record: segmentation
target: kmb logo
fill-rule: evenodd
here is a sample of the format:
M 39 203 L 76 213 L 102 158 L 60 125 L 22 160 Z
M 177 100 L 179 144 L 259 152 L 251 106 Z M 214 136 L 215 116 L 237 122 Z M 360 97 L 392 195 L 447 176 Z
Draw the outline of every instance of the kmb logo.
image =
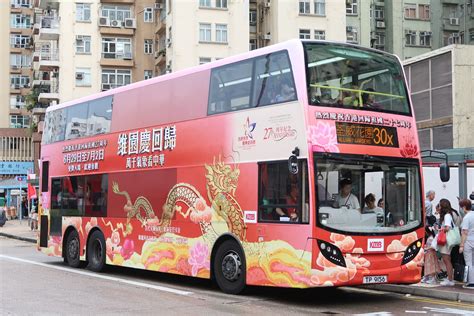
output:
M 367 251 L 383 251 L 384 249 L 384 239 L 368 239 L 368 242 Z

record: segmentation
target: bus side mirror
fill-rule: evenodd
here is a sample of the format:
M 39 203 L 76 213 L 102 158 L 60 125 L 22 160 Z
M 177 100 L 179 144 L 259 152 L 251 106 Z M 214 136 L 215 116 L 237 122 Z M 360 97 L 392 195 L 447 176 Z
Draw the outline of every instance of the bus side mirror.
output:
M 290 174 L 297 174 L 299 170 L 298 169 L 298 159 L 296 155 L 291 155 L 288 160 L 288 167 Z
M 444 163 L 440 165 L 440 178 L 442 182 L 448 182 L 450 179 L 450 170 L 448 165 Z

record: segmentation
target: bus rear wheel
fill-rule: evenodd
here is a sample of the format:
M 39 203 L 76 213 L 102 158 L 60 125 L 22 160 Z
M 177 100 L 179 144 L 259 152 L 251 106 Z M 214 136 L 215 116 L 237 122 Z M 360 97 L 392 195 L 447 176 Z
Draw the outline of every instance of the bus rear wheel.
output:
M 229 294 L 239 294 L 245 287 L 246 281 L 245 260 L 243 252 L 236 242 L 231 240 L 225 240 L 219 247 L 216 252 L 213 264 L 214 277 L 217 284 L 222 291 Z
M 80 267 L 81 263 L 80 258 L 80 243 L 79 236 L 76 230 L 73 230 L 67 235 L 65 251 L 64 260 L 70 267 L 76 268 Z
M 88 269 L 96 272 L 100 272 L 105 267 L 106 246 L 105 241 L 103 235 L 100 231 L 96 230 L 92 234 L 89 239 L 87 250 Z

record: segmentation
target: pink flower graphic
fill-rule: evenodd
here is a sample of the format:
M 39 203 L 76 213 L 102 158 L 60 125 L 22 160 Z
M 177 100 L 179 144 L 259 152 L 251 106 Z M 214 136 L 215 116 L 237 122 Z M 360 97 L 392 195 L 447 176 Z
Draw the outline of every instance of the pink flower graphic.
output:
M 308 132 L 307 131 L 309 140 L 312 145 L 317 147 L 318 150 L 328 152 L 339 152 L 338 144 L 337 140 L 336 127 L 328 123 L 318 121 L 316 126 L 310 126 Z
M 125 239 L 124 243 L 120 251 L 120 252 L 122 256 L 126 261 L 128 259 L 133 255 L 134 251 L 134 244 L 133 240 L 127 239 Z
M 192 271 L 191 272 L 193 276 L 196 276 L 200 268 L 207 268 L 210 266 L 209 255 L 209 250 L 207 245 L 203 243 L 199 242 L 198 242 L 190 249 L 191 253 L 188 262 L 192 267 Z
M 190 213 L 190 218 L 193 223 L 198 223 L 203 222 L 208 223 L 211 221 L 212 217 L 212 212 L 211 208 L 207 206 L 206 201 L 202 198 L 198 198 L 195 202 L 192 208 L 191 215 Z
M 401 155 L 406 158 L 415 157 L 419 156 L 418 155 L 418 146 L 417 148 L 416 144 L 406 143 L 404 147 L 401 149 L 400 150 Z

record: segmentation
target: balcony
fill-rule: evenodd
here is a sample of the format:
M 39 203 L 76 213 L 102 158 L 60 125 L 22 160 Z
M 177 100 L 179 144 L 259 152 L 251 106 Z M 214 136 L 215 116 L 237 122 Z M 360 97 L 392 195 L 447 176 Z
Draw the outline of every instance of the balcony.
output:
M 10 73 L 15 74 L 20 74 L 21 72 L 21 66 L 15 65 L 11 65 L 10 68 Z
M 159 66 L 166 63 L 166 49 L 161 49 L 160 51 L 156 51 L 155 54 L 155 66 Z
M 33 88 L 42 86 L 46 86 L 51 85 L 50 74 L 49 72 L 41 72 L 35 71 L 33 78 L 32 86 Z
M 59 21 L 57 17 L 53 16 L 42 16 L 40 22 L 39 34 L 39 38 L 40 40 L 51 41 L 57 41 L 59 38 Z
M 33 57 L 33 61 L 38 61 L 39 66 L 38 70 L 43 71 L 51 71 L 55 69 L 59 68 L 60 64 L 59 63 L 59 51 L 58 49 L 54 49 L 47 47 L 39 47 L 39 49 L 35 52 Z
M 155 32 L 155 34 L 161 33 L 165 31 L 166 29 L 166 14 L 163 18 L 160 13 L 160 15 L 158 18 L 159 18 L 156 23 Z M 163 9 L 162 11 L 164 11 Z
M 50 81 L 50 85 L 40 87 L 39 90 L 38 102 L 43 103 L 48 103 L 52 101 L 56 101 L 59 100 L 59 84 L 58 80 Z
M 131 52 L 129 53 L 102 53 L 101 59 L 100 61 L 100 65 L 104 67 L 133 67 L 134 65 L 133 57 Z
M 460 31 L 461 18 L 443 18 L 443 29 L 449 31 Z

